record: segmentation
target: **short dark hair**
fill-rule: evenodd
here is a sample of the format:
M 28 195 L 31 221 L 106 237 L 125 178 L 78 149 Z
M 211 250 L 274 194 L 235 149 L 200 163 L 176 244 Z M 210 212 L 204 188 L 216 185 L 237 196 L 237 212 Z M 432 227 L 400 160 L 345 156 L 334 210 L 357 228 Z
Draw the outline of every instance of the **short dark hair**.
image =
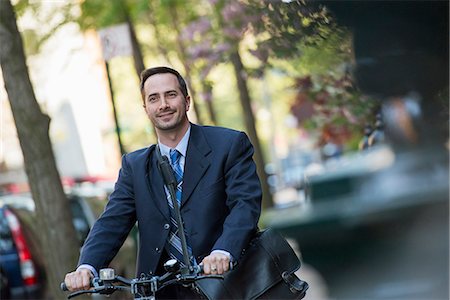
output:
M 144 101 L 145 103 L 144 86 L 145 82 L 149 77 L 153 75 L 158 74 L 170 73 L 176 76 L 178 80 L 180 89 L 185 98 L 188 96 L 187 84 L 186 83 L 184 79 L 180 74 L 179 72 L 174 69 L 167 67 L 161 66 L 159 67 L 155 67 L 147 69 L 141 72 L 141 80 L 140 84 L 141 94 Z

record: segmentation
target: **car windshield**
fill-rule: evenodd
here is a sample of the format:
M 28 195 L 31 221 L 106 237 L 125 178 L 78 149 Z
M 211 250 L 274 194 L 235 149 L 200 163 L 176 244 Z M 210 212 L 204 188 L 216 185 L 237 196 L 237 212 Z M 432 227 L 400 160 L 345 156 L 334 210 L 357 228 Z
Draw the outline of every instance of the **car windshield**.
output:
M 32 195 L 25 194 L 21 195 L 5 195 L 0 197 L 0 206 L 8 205 L 9 206 L 20 209 L 25 209 L 29 211 L 34 211 L 35 209 L 35 204 L 31 196 Z

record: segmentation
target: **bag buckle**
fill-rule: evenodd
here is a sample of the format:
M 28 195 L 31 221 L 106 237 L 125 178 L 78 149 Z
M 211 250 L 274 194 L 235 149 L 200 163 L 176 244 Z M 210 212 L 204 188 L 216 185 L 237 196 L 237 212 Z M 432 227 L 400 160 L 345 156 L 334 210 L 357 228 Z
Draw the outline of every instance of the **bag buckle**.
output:
M 291 274 L 286 271 L 281 274 L 282 278 L 289 286 L 291 292 L 295 294 L 301 293 L 305 293 L 308 288 L 309 288 L 308 284 L 304 281 L 300 280 L 295 274 Z

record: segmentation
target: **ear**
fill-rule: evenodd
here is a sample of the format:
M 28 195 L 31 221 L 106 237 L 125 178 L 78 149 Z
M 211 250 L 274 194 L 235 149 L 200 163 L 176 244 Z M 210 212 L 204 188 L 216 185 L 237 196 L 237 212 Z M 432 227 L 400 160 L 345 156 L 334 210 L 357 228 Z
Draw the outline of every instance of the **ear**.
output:
M 189 111 L 191 98 L 190 97 L 188 94 L 185 98 L 186 111 Z

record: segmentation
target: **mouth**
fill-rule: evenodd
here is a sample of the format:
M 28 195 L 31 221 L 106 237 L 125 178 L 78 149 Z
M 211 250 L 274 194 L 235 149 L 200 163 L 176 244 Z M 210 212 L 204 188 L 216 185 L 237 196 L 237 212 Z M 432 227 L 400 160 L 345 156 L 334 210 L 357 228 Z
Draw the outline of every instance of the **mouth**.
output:
M 169 111 L 171 112 L 167 112 L 157 115 L 158 118 L 163 118 L 171 116 L 176 112 L 173 111 Z

